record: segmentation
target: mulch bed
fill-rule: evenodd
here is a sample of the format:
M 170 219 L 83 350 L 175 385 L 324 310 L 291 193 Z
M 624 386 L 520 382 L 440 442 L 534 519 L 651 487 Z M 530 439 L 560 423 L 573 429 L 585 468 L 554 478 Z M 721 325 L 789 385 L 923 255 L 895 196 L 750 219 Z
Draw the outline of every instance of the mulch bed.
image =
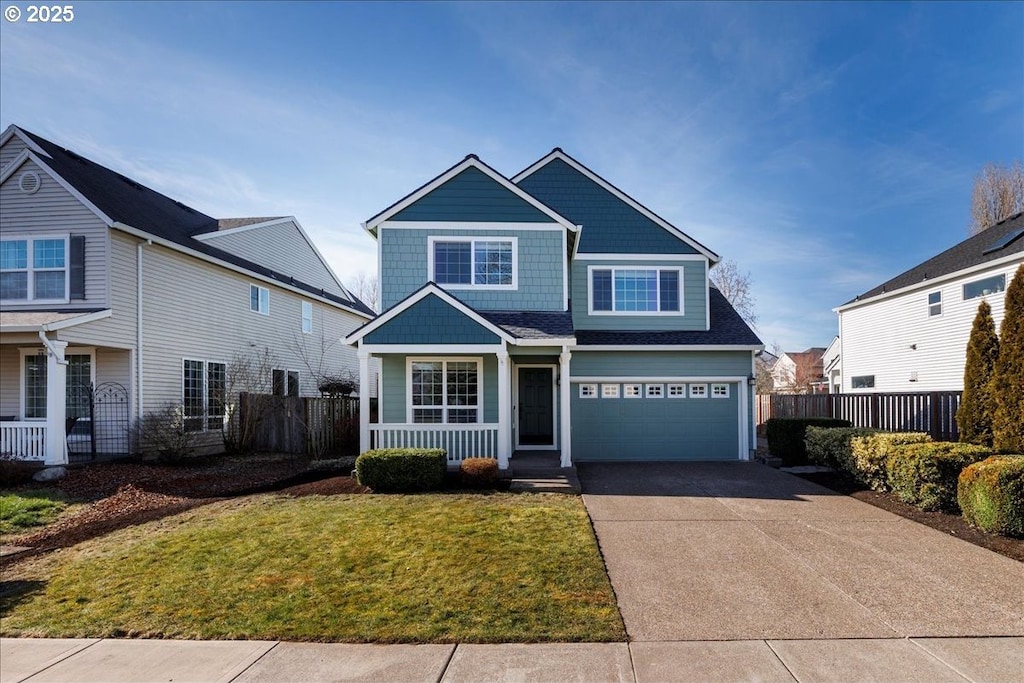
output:
M 958 515 L 936 512 L 925 512 L 911 505 L 904 503 L 891 493 L 882 493 L 866 489 L 850 477 L 838 472 L 819 472 L 796 475 L 837 492 L 854 498 L 916 522 L 1018 561 L 1024 562 L 1024 539 L 1011 538 L 983 532 L 969 525 Z
M 176 467 L 138 463 L 109 463 L 71 469 L 67 477 L 48 486 L 63 492 L 69 500 L 88 503 L 82 510 L 66 515 L 40 530 L 10 538 L 10 542 L 33 549 L 5 559 L 5 564 L 57 548 L 65 548 L 119 529 L 155 520 L 227 498 L 272 491 L 291 496 L 328 495 L 363 493 L 368 491 L 349 477 L 322 471 L 309 471 L 306 461 L 278 456 L 231 457 L 218 458 L 187 466 Z M 34 483 L 19 488 L 38 490 L 48 485 Z

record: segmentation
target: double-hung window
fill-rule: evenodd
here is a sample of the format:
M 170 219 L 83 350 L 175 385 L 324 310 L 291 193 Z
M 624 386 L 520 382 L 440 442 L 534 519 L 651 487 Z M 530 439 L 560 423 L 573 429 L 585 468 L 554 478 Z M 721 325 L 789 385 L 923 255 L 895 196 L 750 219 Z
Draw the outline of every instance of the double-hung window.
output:
M 517 239 L 513 237 L 500 237 L 474 239 L 429 237 L 429 278 L 438 284 L 453 288 L 515 289 L 517 285 Z
M 642 315 L 661 314 L 679 315 L 683 313 L 682 300 L 682 267 L 641 268 L 637 267 L 613 268 L 590 266 L 590 314 L 638 314 Z
M 301 304 L 301 331 L 305 334 L 310 334 L 312 331 L 313 318 L 312 303 L 303 301 Z
M 928 294 L 928 313 L 929 317 L 938 316 L 942 314 L 942 295 L 941 291 L 937 291 Z
M 481 410 L 480 361 L 476 359 L 447 359 L 443 360 L 410 360 L 410 398 L 412 419 L 413 423 L 480 423 Z
M 226 409 L 226 363 L 184 359 L 183 364 L 183 407 L 184 429 L 191 432 L 221 429 Z
M 264 315 L 269 315 L 269 291 L 267 288 L 252 284 L 250 286 L 250 311 Z
M 30 237 L 17 237 L 0 240 L 0 300 L 11 301 L 64 302 L 69 301 L 68 247 L 69 239 L 67 235 L 34 238 Z

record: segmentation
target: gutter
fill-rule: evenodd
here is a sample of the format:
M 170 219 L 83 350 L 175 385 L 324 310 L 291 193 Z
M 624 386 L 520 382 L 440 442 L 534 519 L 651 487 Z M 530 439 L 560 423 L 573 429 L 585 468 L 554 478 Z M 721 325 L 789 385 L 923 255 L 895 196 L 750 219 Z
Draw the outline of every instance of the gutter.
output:
M 51 355 L 58 359 L 58 364 L 64 365 L 68 364 L 67 360 L 63 358 L 57 352 L 52 345 L 52 341 L 45 335 L 48 330 L 47 325 L 42 325 L 38 332 L 38 336 L 50 355 Z

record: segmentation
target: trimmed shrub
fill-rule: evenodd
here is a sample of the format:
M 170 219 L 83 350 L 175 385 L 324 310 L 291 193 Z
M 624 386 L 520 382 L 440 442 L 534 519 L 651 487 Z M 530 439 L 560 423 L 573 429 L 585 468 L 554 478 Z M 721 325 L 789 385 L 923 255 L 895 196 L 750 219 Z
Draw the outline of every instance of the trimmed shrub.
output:
M 1018 267 L 1006 291 L 1004 302 L 1004 315 L 1000 328 L 1000 343 L 999 354 L 993 372 L 991 389 L 995 404 L 992 417 L 993 445 L 996 450 L 1005 453 L 1024 453 L 1024 264 Z
M 473 488 L 483 488 L 491 486 L 497 481 L 499 475 L 498 462 L 495 458 L 467 458 L 460 463 L 460 480 L 462 485 Z
M 850 427 L 851 423 L 847 420 L 827 418 L 771 418 L 765 422 L 766 434 L 770 451 L 773 456 L 781 458 L 785 466 L 790 466 L 808 464 L 807 455 L 805 447 L 805 431 L 808 426 L 812 426 L 825 428 L 832 427 Z
M 355 466 L 358 482 L 376 491 L 420 491 L 436 489 L 442 487 L 447 469 L 447 452 L 443 449 L 403 448 L 405 449 L 377 449 L 364 452 L 356 459 Z
M 957 489 L 959 476 L 965 467 L 991 456 L 990 448 L 973 444 L 944 442 L 934 442 L 897 446 L 889 455 L 886 464 L 888 479 L 894 494 L 901 500 L 927 511 L 943 510 L 949 512 L 958 512 L 957 501 Z
M 831 427 L 827 428 L 810 425 L 806 428 L 805 437 L 805 448 L 808 460 L 812 463 L 841 470 L 852 471 L 852 464 L 853 460 L 850 443 L 852 438 L 877 433 L 876 429 L 853 427 Z
M 983 300 L 979 305 L 973 324 L 966 352 L 966 359 L 964 375 L 964 388 L 961 401 L 955 417 L 959 431 L 960 442 L 992 446 L 992 418 L 994 406 L 991 383 L 994 367 L 999 355 L 999 342 L 989 304 Z
M 1024 455 L 994 456 L 965 468 L 959 477 L 957 497 L 965 521 L 987 532 L 1010 536 L 1024 537 Z
M 930 437 L 927 433 L 907 432 L 879 432 L 865 436 L 851 438 L 851 452 L 852 458 L 849 471 L 863 484 L 876 491 L 889 491 L 889 486 L 886 465 L 886 460 L 896 447 L 910 444 L 932 442 Z

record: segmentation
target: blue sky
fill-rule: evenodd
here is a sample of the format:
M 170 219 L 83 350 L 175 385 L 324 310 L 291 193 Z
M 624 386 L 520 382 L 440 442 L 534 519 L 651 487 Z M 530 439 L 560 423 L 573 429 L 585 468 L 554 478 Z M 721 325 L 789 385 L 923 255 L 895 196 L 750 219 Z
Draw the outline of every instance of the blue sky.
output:
M 837 330 L 834 307 L 965 238 L 973 178 L 987 161 L 1006 165 L 1024 156 L 1024 3 L 508 3 L 448 4 L 77 2 L 71 24 L 28 24 L 24 2 L 3 2 L 23 9 L 21 21 L 0 23 L 0 124 L 19 124 L 215 216 L 296 215 L 343 279 L 375 268 L 375 245 L 358 224 L 471 152 L 510 177 L 557 145 L 753 276 L 762 340 L 793 350 L 828 343 Z

